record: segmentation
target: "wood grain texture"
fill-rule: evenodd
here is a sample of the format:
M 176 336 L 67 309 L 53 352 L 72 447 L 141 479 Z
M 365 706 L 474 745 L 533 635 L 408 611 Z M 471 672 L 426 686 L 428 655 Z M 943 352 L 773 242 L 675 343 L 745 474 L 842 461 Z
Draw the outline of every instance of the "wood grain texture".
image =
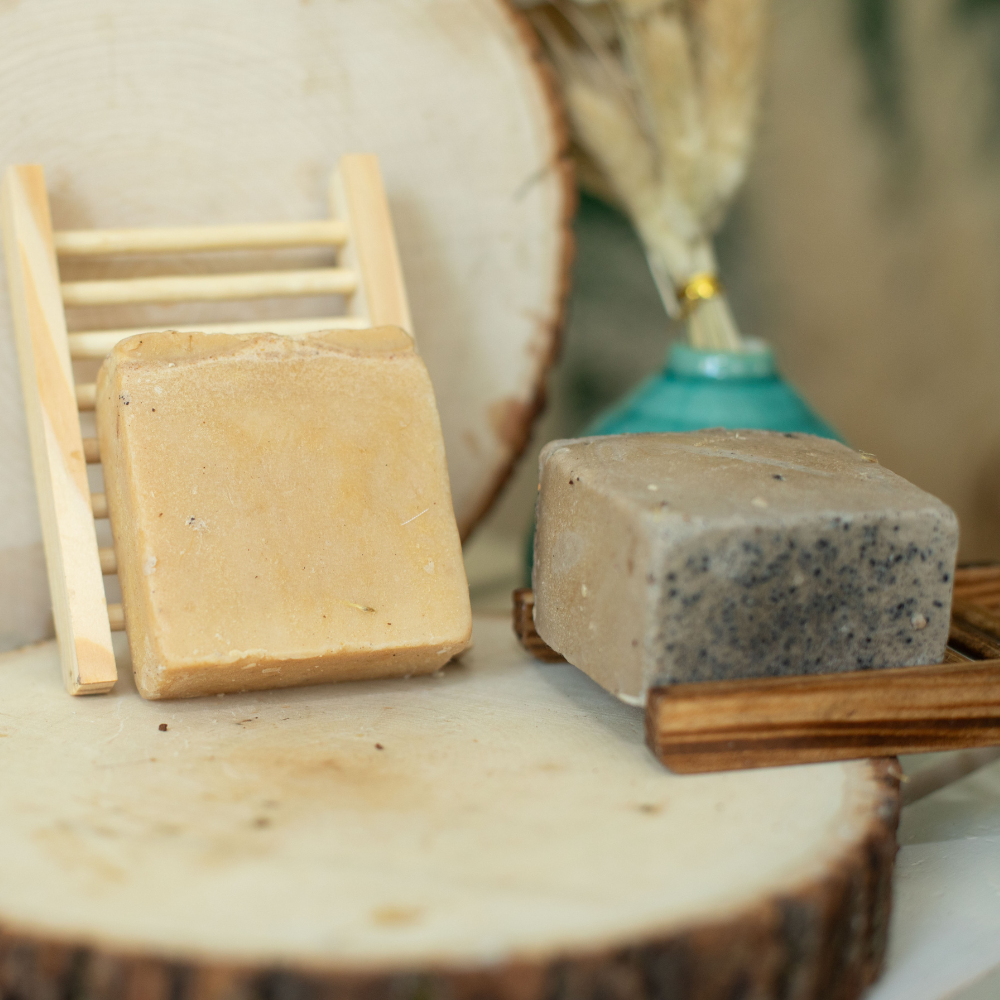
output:
M 647 743 L 655 756 L 676 773 L 694 773 L 996 746 L 1000 745 L 1000 613 L 966 600 L 954 601 L 948 651 L 943 664 L 864 672 L 670 685 L 650 690 L 646 708 Z M 524 648 L 539 660 L 554 662 L 563 659 L 546 645 L 533 626 L 533 593 L 528 589 L 514 592 L 514 629 Z M 960 570 L 955 581 L 967 579 Z
M 513 628 L 523 648 L 535 658 L 544 662 L 566 662 L 562 655 L 549 647 L 539 635 L 535 627 L 533 618 L 534 600 L 532 588 L 520 588 L 513 591 Z
M 2 225 L 8 280 L 44 543 L 53 615 L 60 642 L 62 671 L 66 687 L 73 695 L 108 692 L 117 679 L 90 496 L 63 310 L 44 175 L 41 166 L 10 167 L 2 182 Z
M 1000 581 L 996 582 L 988 582 L 963 588 L 960 593 L 956 587 L 956 597 L 990 608 L 1000 608 Z
M 949 635 L 949 646 L 974 659 L 1000 659 L 1000 614 L 991 608 L 979 605 L 970 600 L 954 599 L 952 607 L 952 617 Z
M 154 277 L 117 280 L 88 280 L 63 283 L 61 287 L 63 303 L 68 307 L 149 303 L 210 301 L 296 296 L 351 295 L 357 287 L 357 274 L 352 268 L 316 268 L 311 270 Z
M 352 314 L 367 316 L 372 326 L 398 326 L 414 336 L 413 326 L 399 256 L 377 156 L 362 154 L 350 154 L 342 157 L 332 180 L 330 193 L 331 209 L 336 216 L 347 221 L 349 236 L 340 256 L 344 266 L 358 271 L 363 292 L 351 305 Z
M 0 995 L 25 1000 L 66 996 L 102 1000 L 272 1000 L 276 997 L 389 1000 L 855 1000 L 878 973 L 886 943 L 899 799 L 898 765 L 884 760 L 681 779 L 652 764 L 643 745 L 641 713 L 614 700 L 568 664 L 539 665 L 522 653 L 502 621 L 478 619 L 475 647 L 439 678 L 366 683 L 200 700 L 167 706 L 142 701 L 128 685 L 73 716 L 68 699 L 49 698 L 51 645 L 5 658 L 0 671 L 0 699 L 15 720 L 0 743 L 0 766 L 18 778 L 0 784 L 0 831 L 6 851 L 0 870 Z M 87 748 L 64 774 L 52 774 L 51 761 L 68 738 Z
M 944 664 L 864 672 L 664 686 L 650 691 L 646 708 L 647 743 L 659 760 L 678 774 L 915 753 L 1000 746 L 1000 617 L 995 612 L 958 599 L 953 603 L 948 655 Z
M 341 154 L 355 149 L 378 153 L 415 328 L 437 394 L 456 514 L 463 537 L 469 534 L 508 476 L 541 405 L 544 376 L 555 357 L 569 274 L 574 186 L 560 107 L 529 28 L 502 0 L 437 0 L 253 5 L 227 0 L 209 6 L 190 0 L 165 5 L 151 0 L 36 0 L 0 6 L 0 38 L 23 58 L 0 62 L 0 164 L 43 160 L 48 174 L 53 217 L 58 231 L 109 230 L 327 218 L 328 179 Z M 250 302 L 79 307 L 70 317 L 70 330 L 147 329 L 333 314 L 338 303 L 275 298 Z M 15 517 L 0 522 L 0 553 L 40 541 L 21 400 L 16 392 L 0 394 L 0 474 Z M 63 280 L 180 273 L 184 263 L 134 255 L 111 262 L 80 256 L 63 259 Z M 37 591 L 8 586 L 16 605 L 7 616 L 26 625 L 0 643 L 41 639 Z M 254 251 L 254 271 L 330 263 L 334 252 Z M 0 285 L 0 373 L 16 367 L 5 288 Z M 206 270 L 239 270 L 229 251 L 206 260 Z M 24 65 L 36 66 L 38 86 L 24 86 Z
M 984 747 L 1000 745 L 1000 659 L 983 662 L 880 670 L 857 674 L 836 674 L 673 685 L 651 689 L 646 700 L 647 742 L 658 759 L 676 773 L 692 773 Z
M 221 226 L 161 227 L 104 230 L 92 229 L 58 231 L 53 234 L 56 254 L 63 257 L 120 254 L 217 251 L 228 249 L 273 248 L 308 246 L 342 245 L 349 235 L 346 223 L 339 219 L 286 223 L 267 223 Z

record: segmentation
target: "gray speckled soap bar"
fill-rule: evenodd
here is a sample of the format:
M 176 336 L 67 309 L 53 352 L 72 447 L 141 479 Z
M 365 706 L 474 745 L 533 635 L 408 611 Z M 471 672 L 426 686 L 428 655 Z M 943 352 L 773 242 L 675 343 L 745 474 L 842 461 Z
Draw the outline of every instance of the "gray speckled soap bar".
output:
M 686 434 L 641 434 L 554 441 L 542 451 L 534 570 L 535 624 L 544 641 L 621 699 L 642 704 L 649 686 L 670 682 L 846 671 L 941 662 L 946 646 L 958 532 L 956 517 L 947 505 L 882 467 L 871 457 L 829 440 L 806 435 L 717 429 Z

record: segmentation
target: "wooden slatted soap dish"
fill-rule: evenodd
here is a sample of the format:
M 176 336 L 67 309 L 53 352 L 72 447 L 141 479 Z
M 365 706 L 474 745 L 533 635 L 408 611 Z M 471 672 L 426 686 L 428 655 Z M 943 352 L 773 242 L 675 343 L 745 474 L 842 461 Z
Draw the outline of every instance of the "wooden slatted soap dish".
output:
M 34 164 L 9 167 L 2 184 L 2 225 L 16 338 L 55 623 L 66 687 L 74 695 L 109 691 L 117 679 L 111 632 L 125 629 L 121 604 L 107 604 L 102 577 L 118 571 L 114 549 L 99 547 L 94 520 L 108 517 L 105 494 L 89 490 L 87 464 L 101 461 L 96 437 L 83 438 L 79 412 L 95 409 L 96 385 L 74 383 L 73 361 L 103 359 L 120 340 L 152 328 L 118 328 L 67 333 L 65 307 L 214 301 L 324 295 L 342 295 L 347 307 L 342 315 L 232 323 L 208 323 L 174 329 L 212 333 L 304 333 L 322 330 L 398 326 L 412 335 L 412 325 L 392 226 L 377 159 L 366 155 L 343 156 L 330 184 L 331 219 L 267 224 L 53 232 L 43 168 Z M 60 282 L 59 257 L 259 250 L 326 246 L 338 248 L 337 266 L 227 274 L 196 274 Z
M 656 757 L 673 772 L 694 773 L 993 746 L 1000 746 L 1000 567 L 976 567 L 956 571 L 949 641 L 944 664 L 872 671 L 678 684 L 650 689 L 646 706 L 646 740 Z M 525 649 L 538 659 L 550 662 L 564 659 L 542 641 L 534 627 L 532 590 L 514 590 L 514 630 Z

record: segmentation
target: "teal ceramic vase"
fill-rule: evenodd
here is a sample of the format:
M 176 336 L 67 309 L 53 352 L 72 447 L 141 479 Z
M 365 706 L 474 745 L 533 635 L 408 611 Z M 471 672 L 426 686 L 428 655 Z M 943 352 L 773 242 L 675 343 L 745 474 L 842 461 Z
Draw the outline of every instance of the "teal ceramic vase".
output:
M 675 343 L 671 348 L 665 370 L 642 383 L 617 405 L 597 417 L 583 432 L 583 436 L 651 432 L 684 432 L 713 427 L 759 429 L 807 433 L 840 440 L 839 435 L 806 405 L 794 390 L 778 374 L 770 347 L 761 340 L 746 339 L 746 350 L 739 352 L 714 352 L 697 350 L 683 343 Z
M 805 433 L 842 440 L 833 428 L 812 411 L 791 386 L 779 376 L 771 348 L 761 340 L 745 338 L 743 352 L 701 351 L 679 342 L 671 347 L 665 369 L 642 383 L 620 402 L 600 415 L 583 430 L 582 436 L 656 432 L 685 432 L 714 427 L 733 429 L 758 429 Z M 534 528 L 532 524 L 526 544 L 526 571 L 530 581 L 533 552 Z

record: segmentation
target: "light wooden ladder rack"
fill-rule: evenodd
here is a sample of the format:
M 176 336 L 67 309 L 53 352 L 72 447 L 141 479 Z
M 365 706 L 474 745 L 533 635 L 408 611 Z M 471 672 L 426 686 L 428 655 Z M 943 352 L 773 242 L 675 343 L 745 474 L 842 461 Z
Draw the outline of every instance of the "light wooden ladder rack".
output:
M 103 359 L 118 341 L 152 328 L 120 328 L 67 332 L 66 306 L 198 302 L 295 296 L 342 295 L 348 307 L 344 315 L 171 327 L 180 330 L 219 333 L 269 332 L 283 334 L 392 325 L 413 331 L 389 210 L 376 157 L 368 155 L 344 155 L 330 183 L 331 218 L 319 221 L 239 225 L 53 232 L 42 166 L 10 166 L 3 180 L 0 209 L 14 323 L 53 610 L 66 688 L 75 695 L 110 691 L 117 678 L 111 633 L 126 628 L 121 604 L 107 604 L 102 577 L 118 571 L 114 549 L 98 545 L 95 519 L 107 518 L 106 495 L 90 491 L 86 465 L 100 462 L 98 439 L 82 436 L 79 412 L 95 409 L 96 386 L 92 383 L 75 384 L 72 362 Z M 60 282 L 58 258 L 116 255 L 277 249 L 326 246 L 338 248 L 337 267 L 224 274 L 199 274 Z

